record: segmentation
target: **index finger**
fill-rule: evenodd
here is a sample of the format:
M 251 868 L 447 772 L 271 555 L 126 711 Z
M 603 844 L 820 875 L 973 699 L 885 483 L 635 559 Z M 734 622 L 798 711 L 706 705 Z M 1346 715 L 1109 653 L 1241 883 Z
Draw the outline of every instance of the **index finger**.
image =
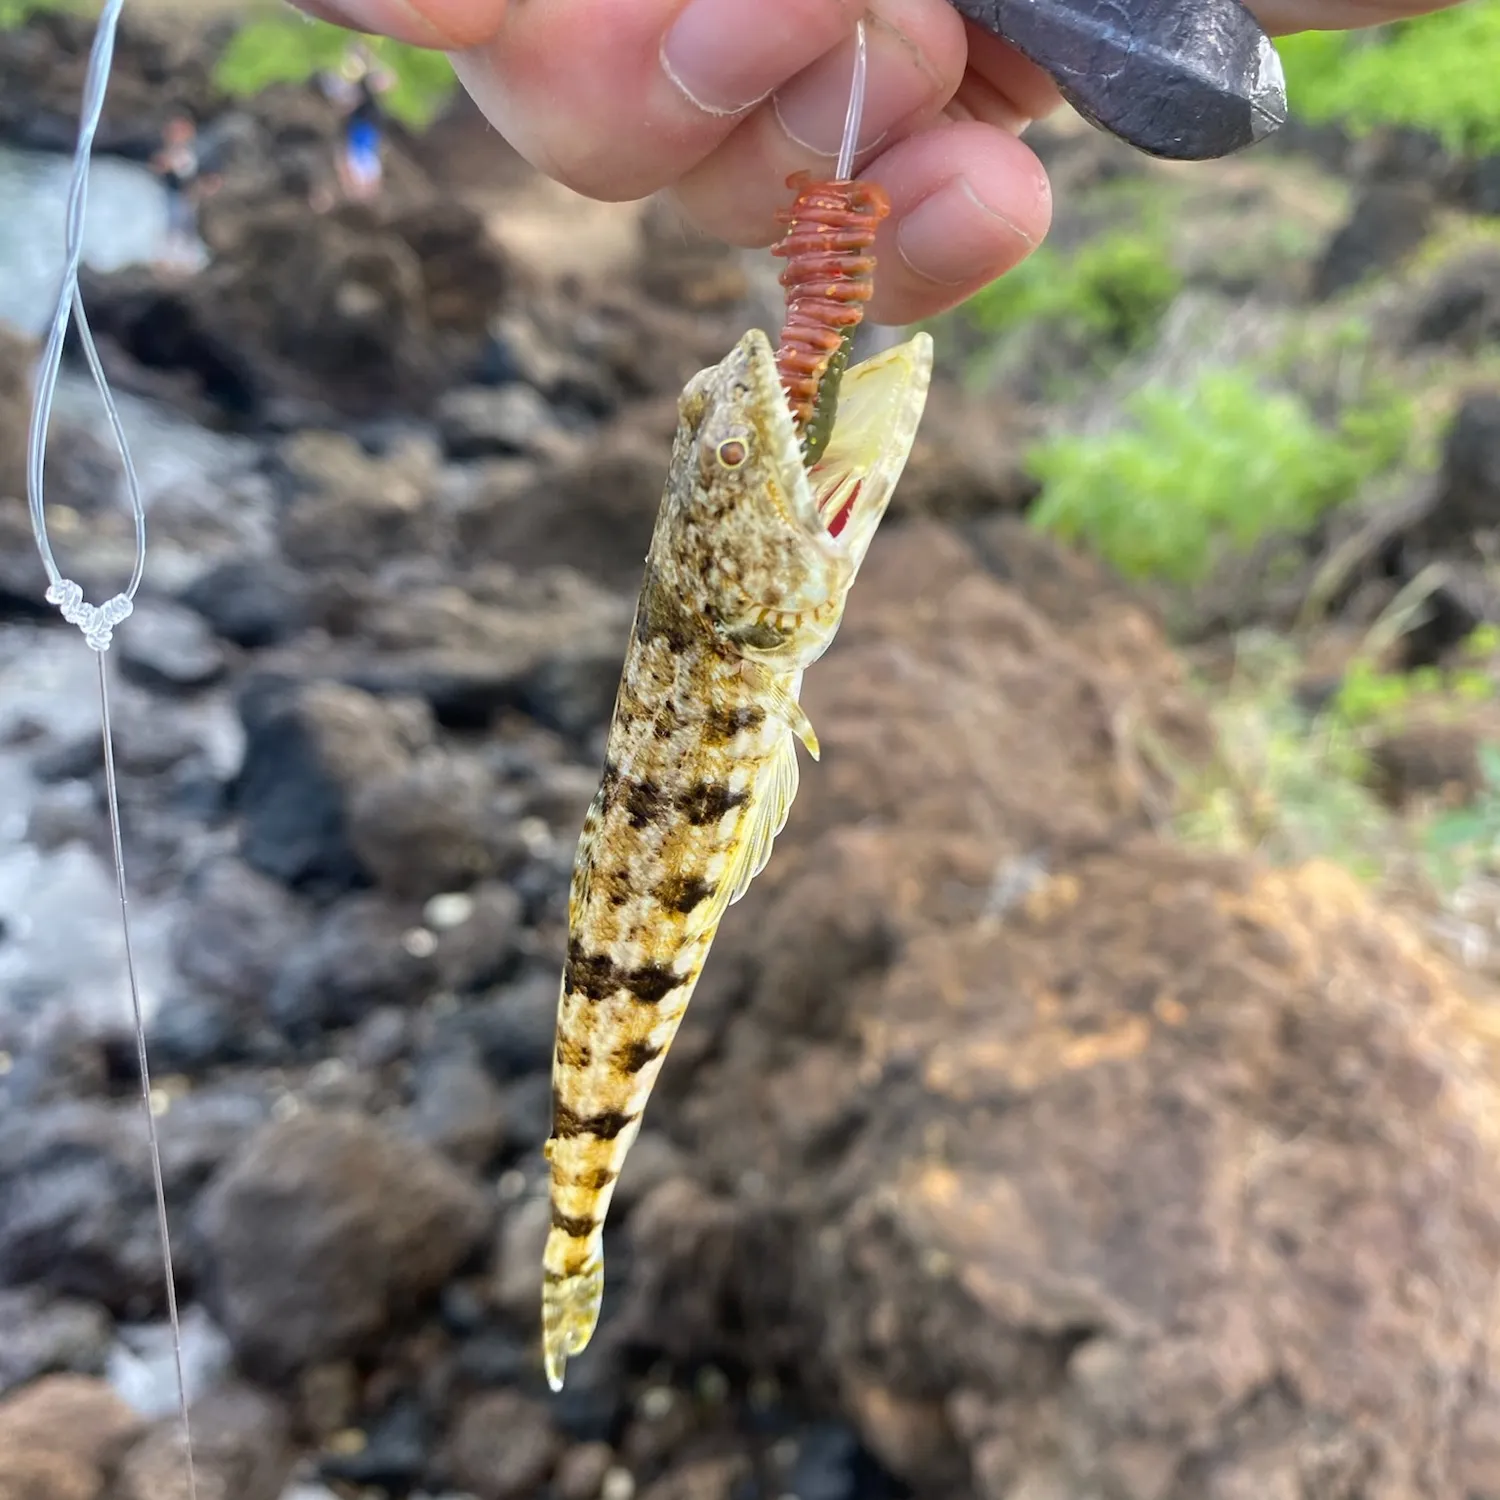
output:
M 493 38 L 501 28 L 509 0 L 291 0 L 296 7 L 321 20 L 364 32 L 387 36 L 406 43 L 444 51 L 455 51 L 477 46 Z

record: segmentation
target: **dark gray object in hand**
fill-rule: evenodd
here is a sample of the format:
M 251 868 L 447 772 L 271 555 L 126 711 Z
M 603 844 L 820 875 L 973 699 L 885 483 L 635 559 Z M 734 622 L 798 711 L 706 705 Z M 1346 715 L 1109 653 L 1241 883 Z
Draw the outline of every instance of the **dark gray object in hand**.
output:
M 1282 65 L 1269 38 L 1240 0 L 950 0 L 963 16 L 1010 43 L 1050 74 L 1070 103 L 1089 121 L 1148 154 L 1184 161 L 1224 157 L 1271 134 L 1286 121 L 1287 109 Z

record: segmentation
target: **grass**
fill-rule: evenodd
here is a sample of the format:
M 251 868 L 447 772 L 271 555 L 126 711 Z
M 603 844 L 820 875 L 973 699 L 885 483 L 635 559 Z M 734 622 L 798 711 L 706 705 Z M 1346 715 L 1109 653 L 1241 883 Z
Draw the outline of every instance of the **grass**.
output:
M 1201 581 L 1227 553 L 1248 551 L 1267 536 L 1305 532 L 1329 509 L 1351 500 L 1367 479 L 1401 459 L 1410 437 L 1410 419 L 1399 399 L 1350 406 L 1333 425 L 1323 425 L 1293 391 L 1274 388 L 1252 367 L 1215 370 L 1187 391 L 1155 386 L 1141 391 L 1127 404 L 1127 424 L 1101 435 L 1056 435 L 1033 450 L 1027 464 L 1044 489 L 1031 514 L 1033 524 L 1070 542 L 1085 545 L 1127 578 L 1189 585 Z
M 1493 60 L 1500 57 L 1500 0 L 1469 0 L 1464 4 L 1414 20 L 1362 33 L 1304 33 L 1278 43 L 1287 76 L 1289 104 L 1297 115 L 1312 122 L 1337 121 L 1358 134 L 1382 125 L 1404 126 L 1434 135 L 1451 151 L 1471 155 L 1500 152 L 1500 89 L 1496 88 Z

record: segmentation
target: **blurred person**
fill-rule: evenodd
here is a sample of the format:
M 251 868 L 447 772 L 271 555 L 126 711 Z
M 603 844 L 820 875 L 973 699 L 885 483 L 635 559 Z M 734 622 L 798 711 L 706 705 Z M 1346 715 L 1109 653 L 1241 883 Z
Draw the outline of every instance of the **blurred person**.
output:
M 786 177 L 797 169 L 830 170 L 840 136 L 848 91 L 854 6 L 842 0 L 558 0 L 545 5 L 489 0 L 294 0 L 320 18 L 449 52 L 462 82 L 500 133 L 536 168 L 588 197 L 631 201 L 668 188 L 688 218 L 705 231 L 736 244 L 759 247 L 777 238 L 776 211 L 787 203 Z M 884 323 L 909 323 L 954 306 L 1029 255 L 1050 227 L 1051 201 L 1046 172 L 1019 135 L 1062 102 L 1048 76 L 1006 45 L 964 21 L 946 0 L 877 0 L 868 7 L 870 68 L 863 140 L 875 153 L 860 169 L 889 192 L 894 208 L 875 245 L 882 268 L 870 316 Z M 1275 34 L 1361 27 L 1441 9 L 1458 0 L 1247 0 L 1262 24 Z
M 325 90 L 343 110 L 343 132 L 337 164 L 339 182 L 345 198 L 365 202 L 379 195 L 383 180 L 383 114 L 380 97 L 394 85 L 394 76 L 380 67 L 368 49 L 358 44 L 351 46 L 339 71 L 325 77 Z
M 201 165 L 196 124 L 186 113 L 178 112 L 169 117 L 163 129 L 161 146 L 151 159 L 150 166 L 165 190 L 167 222 L 165 240 L 158 264 L 177 266 L 194 261 L 198 247 L 196 197 L 201 178 Z

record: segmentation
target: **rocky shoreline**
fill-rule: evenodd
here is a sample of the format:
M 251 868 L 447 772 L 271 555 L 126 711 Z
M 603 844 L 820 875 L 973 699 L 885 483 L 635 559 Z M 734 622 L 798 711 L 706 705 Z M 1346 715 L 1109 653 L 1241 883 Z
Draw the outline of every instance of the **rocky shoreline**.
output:
M 602 1329 L 559 1398 L 546 1394 L 536 1349 L 551 1033 L 572 850 L 597 770 L 681 383 L 766 313 L 756 275 L 652 209 L 632 224 L 623 272 L 551 278 L 492 231 L 533 187 L 515 171 L 480 204 L 400 157 L 387 205 L 314 215 L 304 205 L 328 139 L 315 102 L 288 88 L 249 107 L 226 188 L 204 215 L 212 266 L 190 280 L 139 270 L 89 278 L 89 307 L 145 445 L 153 566 L 115 649 L 122 798 L 152 1016 L 149 1029 L 203 1495 L 250 1500 L 429 1494 L 492 1500 L 964 1500 L 1500 1497 L 1499 1150 L 1494 1003 L 1346 876 L 1184 851 L 1168 833 L 1177 770 L 1213 756 L 1212 728 L 1155 611 L 1101 570 L 1036 537 L 1018 518 L 1035 491 L 1019 465 L 1030 413 L 944 385 L 838 641 L 805 695 L 824 748 L 768 870 L 726 925 L 615 1201 Z M 0 1488 L 2 1500 L 156 1500 L 181 1493 L 154 1211 L 126 1005 L 112 966 L 101 770 L 89 699 L 49 708 L 85 650 L 44 608 L 21 495 L 27 344 L 0 335 L 0 788 L 15 787 L 15 880 L 54 939 L 0 927 Z M 70 573 L 95 593 L 119 578 L 130 540 L 108 494 L 118 470 L 79 416 L 65 413 L 49 477 Z M 1475 409 L 1424 509 L 1398 536 L 1414 572 L 1433 551 L 1455 556 L 1499 421 Z M 126 46 L 113 150 L 142 134 L 153 73 Z M 1377 546 L 1362 575 L 1399 588 Z

